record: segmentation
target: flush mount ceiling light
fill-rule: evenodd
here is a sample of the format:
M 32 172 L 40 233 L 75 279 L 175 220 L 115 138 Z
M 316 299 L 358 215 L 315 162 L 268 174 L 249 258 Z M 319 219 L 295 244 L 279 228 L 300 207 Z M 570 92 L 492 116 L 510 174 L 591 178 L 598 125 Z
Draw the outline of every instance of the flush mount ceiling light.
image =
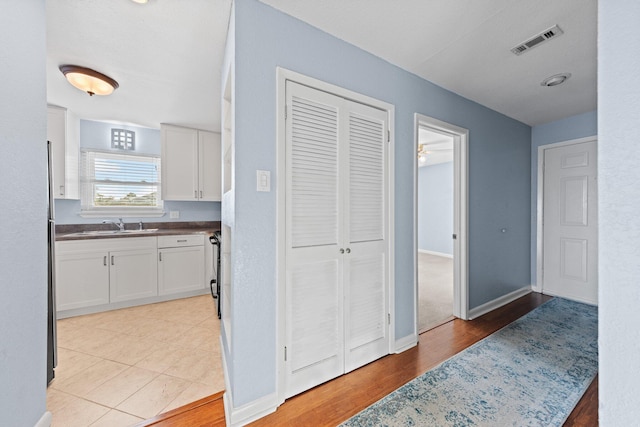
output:
M 149 0 L 130 0 L 132 1 L 139 4 L 147 4 Z
M 562 74 L 557 74 L 549 77 L 544 80 L 541 82 L 541 86 L 551 87 L 556 86 L 562 84 L 571 77 L 571 73 L 560 73 Z
M 113 79 L 103 74 L 91 69 L 74 65 L 63 65 L 59 67 L 60 71 L 64 74 L 69 83 L 75 87 L 87 93 L 91 96 L 96 95 L 109 95 L 120 85 Z

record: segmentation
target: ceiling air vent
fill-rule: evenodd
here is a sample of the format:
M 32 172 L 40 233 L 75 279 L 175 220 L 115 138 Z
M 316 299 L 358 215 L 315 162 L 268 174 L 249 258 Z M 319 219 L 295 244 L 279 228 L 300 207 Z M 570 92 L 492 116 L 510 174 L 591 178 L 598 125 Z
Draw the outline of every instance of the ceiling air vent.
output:
M 534 36 L 528 40 L 511 49 L 514 54 L 519 55 L 549 40 L 558 36 L 562 35 L 563 33 L 559 26 L 556 25 Z

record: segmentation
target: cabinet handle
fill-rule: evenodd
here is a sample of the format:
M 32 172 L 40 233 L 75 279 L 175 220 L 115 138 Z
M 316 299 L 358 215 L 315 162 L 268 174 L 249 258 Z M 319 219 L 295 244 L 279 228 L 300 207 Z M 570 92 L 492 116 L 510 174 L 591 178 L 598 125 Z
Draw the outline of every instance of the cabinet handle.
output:
M 177 242 L 187 242 L 187 240 L 185 239 L 178 239 Z
M 341 254 L 344 254 L 345 250 L 343 248 L 339 248 L 341 249 L 339 250 Z
M 60 185 L 60 195 L 63 196 L 64 194 L 64 185 Z
M 162 255 L 160 251 L 159 254 L 159 261 L 162 261 Z
M 106 266 L 107 266 L 107 258 L 106 254 L 103 258 L 103 265 Z
M 203 198 L 203 192 L 201 189 L 200 194 L 200 198 Z
M 111 264 L 113 267 L 114 263 L 114 257 L 112 254 L 111 259 Z
M 197 191 L 198 190 L 194 190 L 194 198 L 198 199 L 196 198 L 198 198 Z
M 346 251 L 346 253 L 350 253 L 351 252 L 350 248 L 347 248 Z

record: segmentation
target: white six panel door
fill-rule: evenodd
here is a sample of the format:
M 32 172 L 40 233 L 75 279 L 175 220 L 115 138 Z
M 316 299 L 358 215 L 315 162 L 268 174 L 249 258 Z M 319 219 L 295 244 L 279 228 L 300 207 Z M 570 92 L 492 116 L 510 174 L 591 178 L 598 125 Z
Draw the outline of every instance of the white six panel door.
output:
M 388 126 L 385 112 L 346 100 L 331 94 L 287 81 L 286 96 L 288 109 L 286 125 L 287 152 L 286 219 L 287 258 L 286 263 L 286 397 L 292 396 L 378 358 L 388 353 L 387 297 L 386 211 L 388 206 L 385 139 Z
M 597 168 L 597 153 L 595 140 L 583 143 L 558 147 L 545 150 L 544 166 L 543 237 L 543 292 L 597 305 L 597 184 L 596 180 Z

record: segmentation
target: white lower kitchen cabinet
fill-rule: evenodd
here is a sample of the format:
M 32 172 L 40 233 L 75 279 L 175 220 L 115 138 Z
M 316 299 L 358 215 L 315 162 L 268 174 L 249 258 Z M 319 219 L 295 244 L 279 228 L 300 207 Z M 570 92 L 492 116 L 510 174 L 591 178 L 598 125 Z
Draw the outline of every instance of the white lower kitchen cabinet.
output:
M 159 295 L 166 295 L 203 289 L 205 284 L 204 236 L 200 235 L 185 235 L 181 236 L 162 236 L 158 238 L 158 289 Z
M 56 260 L 56 302 L 58 311 L 87 307 L 109 303 L 109 278 L 108 251 L 86 251 L 66 253 L 62 250 L 58 249 Z M 57 248 L 61 245 L 56 244 Z
M 78 309 L 150 297 L 157 296 L 157 242 L 155 236 L 135 238 L 120 238 L 67 241 L 56 242 L 56 307 L 58 312 L 67 310 Z
M 118 251 L 110 252 L 110 302 L 116 302 L 148 297 L 154 296 L 158 294 L 157 270 L 156 255 L 156 247 L 149 249 L 145 249 Z

